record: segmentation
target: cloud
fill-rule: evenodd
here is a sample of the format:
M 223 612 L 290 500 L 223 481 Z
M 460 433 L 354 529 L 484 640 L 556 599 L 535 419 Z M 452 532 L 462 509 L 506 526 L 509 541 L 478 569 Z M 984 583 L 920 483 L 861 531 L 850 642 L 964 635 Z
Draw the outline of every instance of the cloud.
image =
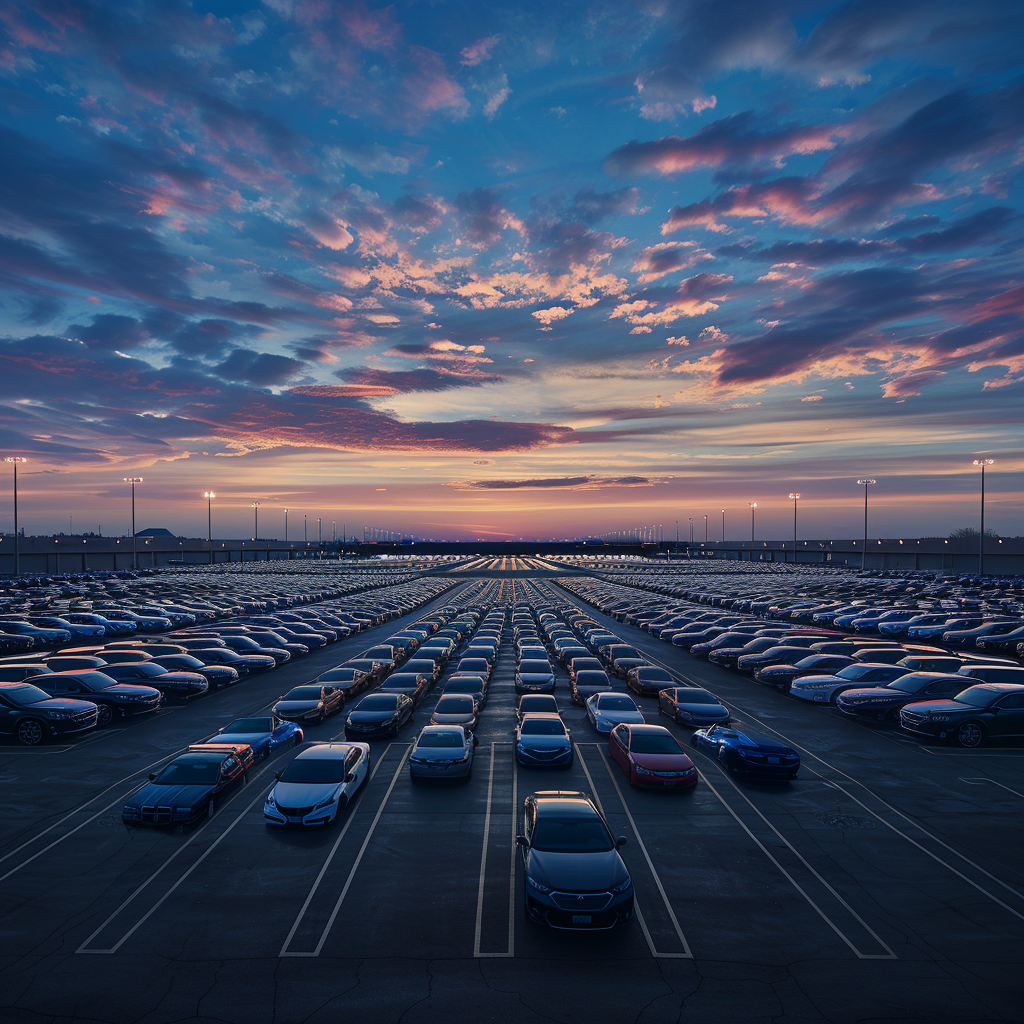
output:
M 499 374 L 485 372 L 475 368 L 458 372 L 445 367 L 439 368 L 421 368 L 409 371 L 394 371 L 377 368 L 351 367 L 337 371 L 336 375 L 345 380 L 353 382 L 352 387 L 378 388 L 381 394 L 400 394 L 422 392 L 438 392 L 461 387 L 478 387 L 486 384 L 502 382 L 505 378 Z
M 640 198 L 639 190 L 633 186 L 603 193 L 591 187 L 577 190 L 565 213 L 569 219 L 592 225 L 609 217 L 635 214 Z
M 511 228 L 525 236 L 525 228 L 519 220 L 503 206 L 496 192 L 488 188 L 479 188 L 472 191 L 461 193 L 455 197 L 454 205 L 461 218 L 463 231 L 466 241 L 475 248 L 486 248 L 496 243 L 501 237 L 504 230 Z
M 839 133 L 837 127 L 793 124 L 766 127 L 753 111 L 745 111 L 713 122 L 689 137 L 669 136 L 648 142 L 633 141 L 613 151 L 605 160 L 605 170 L 613 175 L 650 174 L 673 175 L 703 168 L 737 163 L 782 166 L 786 157 L 796 154 L 804 155 L 834 149 Z
M 647 487 L 666 482 L 669 478 L 653 478 L 638 476 L 601 477 L 593 475 L 583 476 L 524 479 L 480 480 L 452 481 L 446 485 L 459 490 L 544 490 L 551 489 L 594 490 L 623 487 Z
M 150 337 L 149 331 L 142 322 L 131 317 L 113 314 L 100 314 L 94 316 L 90 325 L 71 324 L 67 331 L 68 336 L 79 340 L 92 347 L 110 350 L 128 351 L 146 343 Z
M 700 261 L 714 259 L 711 255 L 703 250 L 695 247 L 693 243 L 674 243 L 668 242 L 646 247 L 640 252 L 632 266 L 633 272 L 638 274 L 638 283 L 647 284 L 675 271 L 690 268 Z
M 575 309 L 558 306 L 554 306 L 547 309 L 538 310 L 532 312 L 532 316 L 538 320 L 542 325 L 541 330 L 550 330 L 552 323 L 562 320 L 574 313 Z
M 280 384 L 303 368 L 304 364 L 300 361 L 283 356 L 266 353 L 259 353 L 245 349 L 234 349 L 224 361 L 215 367 L 216 372 L 229 380 L 238 381 L 257 386 L 266 386 Z
M 490 59 L 492 55 L 491 52 L 500 40 L 500 36 L 493 35 L 478 39 L 473 43 L 463 48 L 460 53 L 461 59 L 460 63 L 466 66 L 476 66 Z

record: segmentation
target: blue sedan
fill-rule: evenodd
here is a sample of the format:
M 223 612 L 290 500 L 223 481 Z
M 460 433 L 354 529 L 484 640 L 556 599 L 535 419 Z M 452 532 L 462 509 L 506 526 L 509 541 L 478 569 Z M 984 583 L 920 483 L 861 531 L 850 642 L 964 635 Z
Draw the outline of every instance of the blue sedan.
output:
M 716 758 L 725 769 L 733 773 L 770 778 L 794 779 L 801 764 L 797 751 L 775 740 L 722 725 L 714 725 L 707 728 L 695 731 L 690 738 L 690 744 L 704 754 Z
M 238 719 L 226 726 L 206 742 L 210 744 L 245 744 L 251 747 L 255 758 L 260 759 L 268 757 L 276 750 L 289 745 L 297 745 L 303 742 L 304 736 L 302 729 L 294 722 L 281 721 L 269 715 L 265 716 Z

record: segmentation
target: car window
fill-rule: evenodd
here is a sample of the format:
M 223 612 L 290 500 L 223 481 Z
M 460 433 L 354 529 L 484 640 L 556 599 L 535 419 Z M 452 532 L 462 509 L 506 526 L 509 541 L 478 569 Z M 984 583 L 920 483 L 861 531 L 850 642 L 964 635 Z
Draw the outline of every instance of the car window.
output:
M 396 706 L 396 699 L 393 695 L 377 694 L 366 697 L 357 705 L 356 710 L 365 711 L 381 711 L 394 710 Z
M 345 771 L 345 760 L 341 758 L 296 758 L 285 769 L 281 774 L 280 781 L 285 783 L 306 784 L 335 784 L 344 781 Z
M 175 762 L 168 766 L 153 780 L 155 784 L 166 785 L 211 785 L 217 781 L 220 765 L 215 761 L 190 761 L 186 762 Z
M 683 704 L 701 704 L 710 705 L 719 703 L 716 697 L 704 690 L 694 688 L 692 689 L 678 689 L 675 691 L 676 695 L 676 702 Z
M 634 711 L 638 709 L 634 701 L 628 697 L 620 695 L 602 695 L 597 702 L 597 706 L 599 710 L 606 711 L 610 710 L 617 711 L 629 710 Z
M 926 693 L 931 696 L 951 696 L 955 694 L 959 688 L 959 684 L 955 684 L 948 682 L 944 682 L 931 685 L 927 688 Z
M 1024 694 L 1018 693 L 1008 695 L 998 702 L 998 707 L 1002 710 L 1011 710 L 1024 709 Z
M 526 735 L 565 735 L 565 730 L 561 722 L 551 719 L 525 719 L 521 728 L 521 734 Z
M 17 686 L 4 688 L 3 694 L 15 704 L 25 706 L 51 699 L 50 695 L 33 685 L 24 684 Z
M 322 695 L 322 691 L 320 687 L 312 686 L 301 686 L 294 688 L 285 695 L 282 699 L 289 700 L 320 700 Z
M 272 732 L 274 726 L 274 722 L 272 718 L 264 717 L 255 717 L 253 718 L 245 718 L 236 720 L 222 730 L 223 734 L 242 733 Z
M 669 734 L 653 733 L 632 733 L 629 750 L 636 753 L 659 754 L 678 754 L 682 752 L 680 746 L 674 737 Z
M 417 747 L 430 748 L 460 748 L 464 746 L 464 741 L 461 733 L 453 732 L 431 732 L 422 734 L 417 743 Z
M 352 750 L 347 755 L 345 761 L 346 771 L 353 771 L 356 767 L 360 759 L 360 754 L 359 750 Z
M 537 822 L 531 842 L 533 848 L 542 852 L 578 853 L 593 852 L 604 852 L 615 848 L 608 830 L 597 816 L 585 818 L 579 817 L 557 818 L 542 816 Z

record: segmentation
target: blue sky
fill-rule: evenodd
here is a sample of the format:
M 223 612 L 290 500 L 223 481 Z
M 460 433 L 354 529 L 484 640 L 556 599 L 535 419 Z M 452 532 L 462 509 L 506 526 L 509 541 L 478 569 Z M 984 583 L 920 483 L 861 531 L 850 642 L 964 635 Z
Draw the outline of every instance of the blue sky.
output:
M 203 516 L 201 490 L 217 487 L 225 533 L 241 532 L 254 499 L 270 522 L 283 508 L 426 535 L 558 536 L 666 522 L 759 500 L 766 534 L 786 535 L 789 490 L 801 490 L 809 533 L 858 535 L 857 476 L 876 476 L 880 533 L 944 533 L 975 516 L 974 457 L 994 457 L 989 522 L 1003 533 L 1020 533 L 1023 360 L 1021 321 L 1022 12 L 1018 3 L 720 2 L 369 5 L 296 0 L 241 4 L 63 2 L 11 3 L 0 16 L 3 160 L 0 170 L 0 359 L 4 382 L 0 448 L 30 458 L 22 479 L 30 531 L 60 529 L 69 513 L 118 529 L 127 474 L 147 477 L 139 497 L 163 525 L 188 533 Z

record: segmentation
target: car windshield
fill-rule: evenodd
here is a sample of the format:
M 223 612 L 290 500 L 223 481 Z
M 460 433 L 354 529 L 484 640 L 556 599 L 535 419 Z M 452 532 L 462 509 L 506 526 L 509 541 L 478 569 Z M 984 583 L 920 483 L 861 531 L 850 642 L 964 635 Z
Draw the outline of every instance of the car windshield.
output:
M 837 677 L 849 680 L 858 680 L 874 670 L 875 666 L 859 665 L 848 665 L 836 673 Z
M 283 699 L 290 700 L 320 700 L 322 696 L 320 687 L 308 686 L 300 686 L 293 689 L 287 693 Z
M 25 684 L 16 686 L 4 688 L 3 693 L 14 703 L 24 706 L 51 699 L 50 695 L 33 685 Z
M 286 783 L 309 784 L 334 784 L 344 782 L 345 772 L 345 764 L 343 758 L 295 758 L 281 774 L 280 781 Z
M 445 686 L 446 690 L 452 693 L 457 693 L 474 694 L 482 691 L 482 686 L 481 682 L 474 678 L 470 679 L 453 679 Z
M 252 718 L 244 718 L 235 721 L 221 731 L 223 734 L 250 733 L 268 733 L 273 731 L 273 719 L 268 717 L 256 717 Z
M 715 704 L 719 703 L 716 697 L 706 691 L 694 688 L 696 689 L 680 689 L 676 691 L 676 699 L 679 703 L 686 704 Z
M 543 852 L 577 853 L 598 852 L 605 852 L 615 848 L 611 837 L 603 823 L 595 817 L 589 818 L 545 818 L 538 821 L 533 833 L 531 844 L 533 849 Z
M 173 763 L 165 768 L 154 781 L 157 785 L 207 785 L 215 783 L 218 777 L 220 762 L 214 761 L 184 761 Z
M 673 678 L 666 670 L 655 668 L 644 667 L 638 670 L 638 677 L 645 680 L 662 680 L 669 681 Z
M 616 711 L 620 710 L 633 711 L 637 710 L 636 704 L 628 697 L 615 695 L 613 696 L 604 696 L 599 700 L 597 705 L 600 710 L 605 711 L 611 710 Z
M 916 676 L 910 673 L 909 675 L 899 678 L 887 684 L 888 688 L 907 693 L 916 693 L 924 688 L 931 680 L 927 677 Z
M 417 747 L 444 748 L 462 748 L 465 744 L 461 733 L 454 732 L 431 732 L 423 733 L 418 739 Z
M 678 754 L 682 752 L 678 743 L 671 735 L 663 734 L 634 733 L 630 739 L 630 752 L 652 754 Z
M 988 705 L 996 694 L 992 691 L 984 687 L 971 687 L 955 697 L 956 702 L 962 703 L 977 707 L 983 707 Z
M 394 710 L 396 706 L 396 698 L 385 694 L 378 694 L 366 697 L 357 705 L 357 710 L 364 711 L 383 711 Z
M 435 709 L 435 713 L 440 714 L 467 714 L 473 711 L 475 706 L 472 697 L 468 696 L 455 695 L 455 696 L 442 697 L 438 702 Z
M 559 721 L 545 719 L 531 720 L 527 719 L 522 723 L 521 733 L 525 735 L 565 735 L 565 730 L 563 724 Z
M 329 670 L 320 677 L 325 681 L 347 681 L 355 679 L 356 670 L 352 668 L 339 669 Z
M 549 662 L 537 660 L 523 660 L 520 665 L 520 673 L 534 673 L 547 674 L 551 671 Z

